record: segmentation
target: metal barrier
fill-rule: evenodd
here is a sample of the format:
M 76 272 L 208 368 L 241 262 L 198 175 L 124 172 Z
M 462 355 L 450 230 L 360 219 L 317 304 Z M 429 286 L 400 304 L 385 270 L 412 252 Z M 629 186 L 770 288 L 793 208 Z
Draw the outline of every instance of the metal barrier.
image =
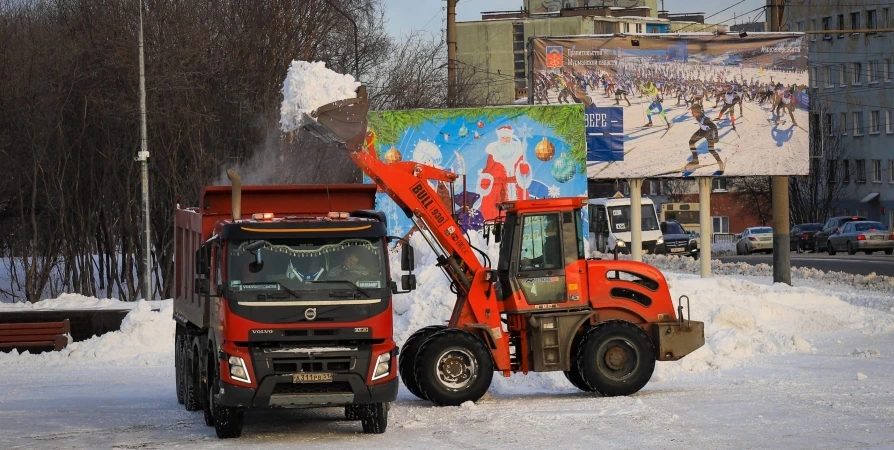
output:
M 712 237 L 712 243 L 732 243 L 736 242 L 736 235 L 729 233 L 715 233 Z

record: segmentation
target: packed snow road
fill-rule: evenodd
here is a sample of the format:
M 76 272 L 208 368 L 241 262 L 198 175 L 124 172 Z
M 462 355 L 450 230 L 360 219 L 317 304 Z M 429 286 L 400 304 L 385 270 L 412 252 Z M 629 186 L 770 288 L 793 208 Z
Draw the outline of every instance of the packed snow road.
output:
M 816 282 L 817 288 L 773 285 L 760 277 L 725 276 L 704 280 L 688 275 L 667 272 L 673 295 L 688 294 L 692 299 L 692 316 L 706 322 L 706 346 L 676 363 L 659 363 L 649 385 L 632 397 L 602 398 L 578 392 L 559 374 L 516 375 L 507 380 L 497 376 L 487 396 L 477 403 L 439 409 L 402 391 L 391 412 L 389 429 L 384 435 L 362 435 L 359 422 L 343 420 L 342 408 L 248 412 L 243 438 L 221 442 L 204 423 L 200 412 L 190 413 L 177 404 L 173 386 L 173 325 L 169 301 L 159 313 L 142 303 L 126 319 L 121 331 L 71 345 L 67 350 L 36 355 L 0 354 L 0 440 L 5 448 L 292 448 L 311 445 L 321 449 L 366 446 L 374 448 L 631 448 L 645 446 L 660 448 L 894 448 L 894 389 L 889 380 L 894 367 L 894 299 L 889 292 Z M 410 298 L 396 311 L 395 324 L 399 342 L 416 327 L 439 319 L 439 311 L 450 301 L 431 302 L 434 291 L 422 289 L 412 294 L 430 298 Z

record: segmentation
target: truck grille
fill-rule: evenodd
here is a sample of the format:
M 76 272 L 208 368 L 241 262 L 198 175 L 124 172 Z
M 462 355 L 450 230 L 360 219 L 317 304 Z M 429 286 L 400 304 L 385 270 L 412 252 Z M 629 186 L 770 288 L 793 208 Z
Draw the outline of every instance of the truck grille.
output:
M 331 372 L 342 371 L 346 371 L 350 369 L 350 360 L 342 360 L 338 361 L 326 361 L 300 362 L 294 362 L 290 361 L 284 362 L 274 362 L 273 364 L 275 373 L 313 372 L 322 372 L 326 371 Z
M 347 393 L 353 393 L 349 382 L 333 382 L 331 383 L 279 383 L 275 385 L 273 390 L 272 395 L 289 395 L 312 394 L 324 394 Z

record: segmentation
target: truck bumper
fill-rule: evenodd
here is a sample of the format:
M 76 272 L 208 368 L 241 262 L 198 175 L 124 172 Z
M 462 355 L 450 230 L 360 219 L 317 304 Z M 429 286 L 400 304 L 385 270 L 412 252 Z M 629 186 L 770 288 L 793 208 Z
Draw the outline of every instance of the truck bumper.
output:
M 221 382 L 221 392 L 216 395 L 218 402 L 226 406 L 248 408 L 278 407 L 283 408 L 321 406 L 337 406 L 391 402 L 396 400 L 399 382 L 397 377 L 385 382 L 370 386 L 357 374 L 334 374 L 332 383 L 292 383 L 291 377 L 286 375 L 267 376 L 257 389 L 241 387 Z
M 658 323 L 653 326 L 654 335 L 656 338 L 656 346 L 658 351 L 656 356 L 658 361 L 676 361 L 691 353 L 704 345 L 705 341 L 704 332 L 704 323 L 697 321 L 683 321 L 681 322 L 674 322 Z

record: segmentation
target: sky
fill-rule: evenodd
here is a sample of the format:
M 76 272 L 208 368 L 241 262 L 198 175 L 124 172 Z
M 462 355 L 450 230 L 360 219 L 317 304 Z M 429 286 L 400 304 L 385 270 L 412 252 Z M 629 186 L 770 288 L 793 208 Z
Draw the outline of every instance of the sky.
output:
M 387 27 L 391 35 L 397 37 L 404 36 L 415 30 L 421 30 L 436 34 L 442 33 L 446 22 L 446 0 L 385 0 Z M 672 13 L 701 12 L 710 15 L 733 5 L 731 9 L 706 20 L 711 23 L 729 20 L 726 24 L 733 25 L 733 13 L 754 17 L 761 11 L 748 12 L 765 5 L 766 0 L 717 0 L 713 1 L 665 0 L 665 8 Z M 465 21 L 480 20 L 482 11 L 494 11 L 517 10 L 523 6 L 523 0 L 460 0 L 457 6 L 457 21 Z

